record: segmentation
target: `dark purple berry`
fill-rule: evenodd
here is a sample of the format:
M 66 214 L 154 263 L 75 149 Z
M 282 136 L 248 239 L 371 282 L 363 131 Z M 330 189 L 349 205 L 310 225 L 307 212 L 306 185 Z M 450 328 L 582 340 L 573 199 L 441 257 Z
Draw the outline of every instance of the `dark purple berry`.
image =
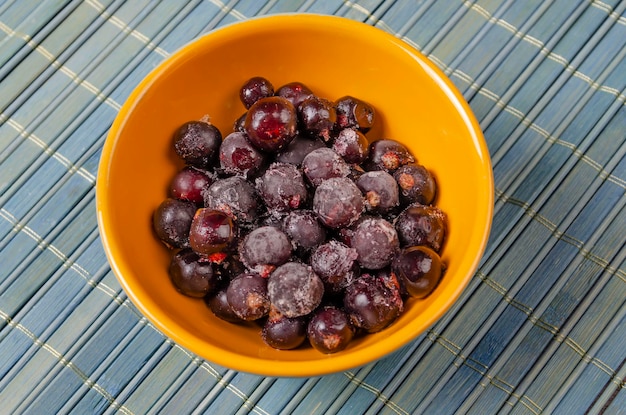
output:
M 349 165 L 335 152 L 331 148 L 324 147 L 312 151 L 303 158 L 302 165 L 303 172 L 310 183 L 314 186 L 318 186 L 325 180 L 338 177 L 347 177 L 351 171 Z
M 228 286 L 226 293 L 228 304 L 235 315 L 243 320 L 249 321 L 256 320 L 267 315 L 270 309 L 270 302 L 267 289 L 267 279 L 253 273 L 244 273 L 232 280 Z
M 153 215 L 153 227 L 160 240 L 170 249 L 189 247 L 189 232 L 193 218 L 197 209 L 196 205 L 192 202 L 171 198 L 167 198 L 158 206 Z
M 401 198 L 405 205 L 416 203 L 427 205 L 433 202 L 436 192 L 436 183 L 434 177 L 423 165 L 409 164 L 400 167 L 395 171 L 393 175 L 400 189 Z
M 399 214 L 395 221 L 394 225 L 396 230 L 402 247 L 421 245 L 425 245 L 430 247 L 436 252 L 440 252 L 444 241 L 447 230 L 447 216 L 442 210 L 434 206 L 427 206 L 416 204 L 408 207 Z
M 290 101 L 294 106 L 296 108 L 306 99 L 314 95 L 312 91 L 306 86 L 300 82 L 292 82 L 282 86 L 275 91 L 275 95 L 286 99 Z
M 258 193 L 270 211 L 285 212 L 291 210 L 300 208 L 307 200 L 308 192 L 302 174 L 294 164 L 282 163 L 277 162 L 272 164 L 257 181 L 257 185 Z
M 355 249 L 358 255 L 357 260 L 363 268 L 370 269 L 380 269 L 389 265 L 399 250 L 399 240 L 394 226 L 383 218 L 375 217 L 368 217 L 359 222 L 354 231 L 351 238 L 351 247 Z
M 222 284 L 222 275 L 215 270 L 215 264 L 209 261 L 203 261 L 199 255 L 187 247 L 175 254 L 172 258 L 168 271 L 171 280 L 177 291 L 187 296 L 200 298 L 212 293 Z
M 326 231 L 317 218 L 314 212 L 310 210 L 295 210 L 288 213 L 284 218 L 282 222 L 282 228 L 296 246 L 305 250 L 309 250 L 319 245 L 325 241 L 326 237 Z
M 267 287 L 270 300 L 273 306 L 282 314 L 287 317 L 297 317 L 306 315 L 312 312 L 321 302 L 324 292 L 324 286 L 322 281 L 313 271 L 310 266 L 296 262 L 288 262 L 276 268 L 270 275 Z
M 203 194 L 206 190 L 213 182 L 213 178 L 207 171 L 191 166 L 186 166 L 175 175 L 170 185 L 169 193 L 170 197 L 178 199 L 185 200 L 195 203 L 197 206 L 201 206 L 204 202 Z
M 398 186 L 394 178 L 390 174 L 383 170 L 371 171 L 363 173 L 356 181 L 356 184 L 363 193 L 365 197 L 365 206 L 368 211 L 378 213 L 384 214 L 399 206 L 400 202 Z
M 212 166 L 217 157 L 222 140 L 221 132 L 213 125 L 204 121 L 191 121 L 184 124 L 177 129 L 174 134 L 174 148 L 176 153 L 188 164 L 202 168 L 207 168 Z
M 207 208 L 202 208 L 197 210 L 192 222 L 189 233 L 189 239 L 191 248 L 196 252 L 203 255 L 207 255 L 222 251 L 230 245 L 234 238 L 235 233 L 232 220 L 227 214 L 221 211 Z
M 334 240 L 330 240 L 317 248 L 312 254 L 310 260 L 310 264 L 315 273 L 321 278 L 324 283 L 327 292 L 332 293 L 340 293 L 358 277 L 360 273 L 360 269 L 356 261 L 358 257 L 357 251 L 338 241 Z
M 229 252 L 219 263 L 218 271 L 222 276 L 225 281 L 229 281 L 233 279 L 237 276 L 245 272 L 247 270 L 235 252 Z
M 395 258 L 392 265 L 392 269 L 398 279 L 400 279 L 404 287 L 410 296 L 421 299 L 430 295 L 438 284 L 442 276 L 443 268 L 440 256 L 430 248 L 425 246 L 414 246 L 405 249 Z
M 350 95 L 332 102 L 317 96 L 301 82 L 286 83 L 275 91 L 268 79 L 256 76 L 243 83 L 238 95 L 246 110 L 233 124 L 233 131 L 223 140 L 219 130 L 209 123 L 208 117 L 181 125 L 174 135 L 174 149 L 186 164 L 171 181 L 167 199 L 153 213 L 153 229 L 169 249 L 181 249 L 172 256 L 168 272 L 175 289 L 186 295 L 201 298 L 216 317 L 232 323 L 258 320 L 262 339 L 270 347 L 286 350 L 298 348 L 308 339 L 312 347 L 328 355 L 345 349 L 357 332 L 377 332 L 392 324 L 404 308 L 403 297 L 425 298 L 435 289 L 446 269 L 439 255 L 447 230 L 447 216 L 434 206 L 437 189 L 433 175 L 415 160 L 405 145 L 388 138 L 370 143 L 365 135 L 375 126 L 375 107 Z
M 256 76 L 246 81 L 240 90 L 239 95 L 241 101 L 246 108 L 250 108 L 255 102 L 262 98 L 266 98 L 272 96 L 274 93 L 274 88 L 270 81 L 260 76 Z
M 239 176 L 234 176 L 216 180 L 205 193 L 204 197 L 205 203 L 205 207 L 212 209 L 219 210 L 227 214 L 240 225 L 246 225 L 256 220 L 259 206 L 257 193 L 252 184 L 244 178 Z
M 276 152 L 285 147 L 295 137 L 297 130 L 297 116 L 295 108 L 288 100 L 280 97 L 269 97 L 260 99 L 251 106 L 247 113 L 245 124 L 245 130 L 249 140 L 254 146 L 260 150 L 270 152 Z
M 364 209 L 364 199 L 361 192 L 351 179 L 343 177 L 331 178 L 324 181 L 316 188 L 313 201 L 313 209 L 322 223 L 328 227 L 333 229 L 345 227 L 354 223 L 360 216 Z
M 315 149 L 326 147 L 325 143 L 316 138 L 311 138 L 300 135 L 297 135 L 280 153 L 276 155 L 276 161 L 293 164 L 297 166 L 300 166 L 305 156 Z
M 290 257 L 292 253 L 292 246 L 291 242 L 285 233 L 276 227 L 270 226 L 263 226 L 255 229 L 245 236 L 239 247 L 239 256 L 244 265 L 250 270 L 258 273 L 263 276 L 268 276 L 276 267 L 285 263 Z
M 234 132 L 225 137 L 220 148 L 219 155 L 220 166 L 224 173 L 229 174 L 237 174 L 245 176 L 253 175 L 259 171 L 265 160 L 265 155 L 249 142 L 244 133 L 238 132 Z
M 336 138 L 333 140 L 332 149 L 344 159 L 347 163 L 354 164 L 359 164 L 365 161 L 368 155 L 369 149 L 369 143 L 365 135 L 357 130 L 348 128 L 340 131 Z
M 314 96 L 310 96 L 299 104 L 297 108 L 300 126 L 309 136 L 319 138 L 327 142 L 330 140 L 336 120 L 336 113 L 332 103 L 325 99 Z
M 404 306 L 400 293 L 399 286 L 393 275 L 386 277 L 382 275 L 364 274 L 352 284 L 346 288 L 344 299 L 344 307 L 352 323 L 356 326 L 370 333 L 377 332 L 387 327 L 394 322 L 403 310 Z
M 316 311 L 311 318 L 307 327 L 307 334 L 310 344 L 317 350 L 326 354 L 331 354 L 344 350 L 354 337 L 355 331 L 346 313 L 339 309 L 333 306 L 325 306 Z
M 228 302 L 227 295 L 227 287 L 224 287 L 213 294 L 207 296 L 203 298 L 205 302 L 214 315 L 223 320 L 227 321 L 231 323 L 239 323 L 243 321 L 238 315 L 234 313 Z
M 233 132 L 240 132 L 245 133 L 245 121 L 247 116 L 247 112 L 245 112 L 238 118 L 237 118 L 233 124 Z
M 277 311 L 273 305 L 270 310 L 269 317 L 263 326 L 261 335 L 264 342 L 271 347 L 282 350 L 288 350 L 296 348 L 303 344 L 307 337 L 306 334 L 307 320 L 304 316 L 290 318 Z
M 365 166 L 367 170 L 385 170 L 391 172 L 406 164 L 413 163 L 415 160 L 406 147 L 402 144 L 394 140 L 388 139 L 376 140 L 370 144 L 368 158 L 365 162 Z
M 363 134 L 369 131 L 373 125 L 375 120 L 375 110 L 371 105 L 357 98 L 350 96 L 345 96 L 335 101 L 335 107 L 337 115 L 337 126 L 340 128 L 358 128 Z

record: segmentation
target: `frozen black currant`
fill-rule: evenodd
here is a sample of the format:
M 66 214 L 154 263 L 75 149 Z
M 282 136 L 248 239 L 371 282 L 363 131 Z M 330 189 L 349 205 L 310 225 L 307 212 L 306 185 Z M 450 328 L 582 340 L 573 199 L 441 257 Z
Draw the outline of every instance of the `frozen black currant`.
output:
M 326 179 L 316 188 L 313 201 L 313 209 L 322 223 L 328 227 L 333 229 L 342 228 L 350 225 L 357 221 L 364 209 L 364 199 L 359 189 L 350 178 L 343 177 Z
M 231 132 L 240 132 L 245 133 L 245 120 L 247 116 L 247 112 L 245 112 L 238 118 L 234 121 L 233 126 L 233 131 Z
M 170 249 L 189 247 L 189 232 L 193 218 L 197 209 L 196 205 L 192 202 L 171 198 L 167 198 L 158 206 L 153 215 L 153 227 L 160 240 Z
M 399 240 L 396 231 L 391 223 L 384 219 L 379 217 L 367 217 L 360 221 L 356 227 L 351 238 L 351 247 L 355 249 L 358 255 L 357 260 L 363 268 L 374 270 L 383 268 L 389 266 L 399 249 Z
M 385 276 L 379 273 L 375 274 L 364 274 L 352 284 L 346 288 L 343 304 L 352 324 L 370 333 L 377 332 L 387 327 L 394 322 L 403 310 L 404 306 L 400 293 L 398 282 L 393 275 Z
M 310 344 L 317 350 L 325 354 L 331 354 L 344 350 L 354 337 L 355 331 L 346 313 L 338 308 L 333 306 L 325 306 L 315 311 L 308 324 L 307 329 L 307 334 Z
M 294 164 L 276 162 L 271 165 L 257 181 L 257 187 L 258 193 L 270 211 L 285 212 L 291 210 L 300 208 L 307 201 L 308 192 L 302 174 Z
M 255 229 L 245 236 L 238 249 L 240 259 L 247 268 L 263 276 L 267 276 L 278 266 L 285 263 L 291 257 L 292 251 L 292 246 L 291 242 L 285 233 L 276 227 L 272 226 L 263 226 Z
M 240 100 L 246 108 L 250 108 L 255 102 L 262 98 L 266 98 L 274 95 L 274 88 L 270 81 L 263 77 L 255 76 L 244 83 L 239 92 Z
M 276 152 L 286 146 L 295 137 L 297 130 L 297 114 L 294 105 L 286 99 L 279 97 L 270 97 L 260 99 L 251 106 L 247 113 L 244 125 L 247 136 L 252 145 L 260 150 L 270 152 Z
M 249 142 L 244 133 L 238 132 L 233 132 L 225 137 L 220 148 L 219 155 L 220 166 L 223 172 L 228 174 L 248 176 L 253 175 L 258 172 L 265 160 L 265 154 L 260 151 Z
M 350 96 L 344 96 L 335 101 L 335 107 L 337 115 L 337 124 L 339 128 L 358 128 L 363 134 L 369 131 L 373 125 L 375 120 L 375 110 L 371 105 L 357 98 Z
M 296 108 L 306 99 L 314 95 L 313 93 L 307 86 L 300 82 L 291 82 L 280 87 L 275 91 L 275 95 L 286 99 L 290 101 L 294 106 Z
M 365 168 L 368 170 L 385 170 L 391 172 L 406 164 L 413 163 L 415 159 L 404 145 L 394 140 L 388 139 L 381 139 L 371 143 L 368 152 L 368 158 L 365 162 Z
M 239 323 L 243 321 L 231 308 L 227 298 L 227 285 L 211 295 L 204 297 L 204 301 L 214 315 L 223 320 L 233 323 Z
M 411 154 L 407 146 L 393 139 L 382 139 L 374 106 L 348 94 L 333 102 L 316 94 L 302 82 L 290 82 L 275 89 L 268 79 L 257 75 L 248 79 L 237 92 L 245 110 L 232 124 L 232 130 L 225 138 L 207 117 L 181 125 L 174 133 L 174 150 L 185 164 L 172 179 L 164 200 L 153 213 L 153 229 L 160 240 L 172 251 L 168 272 L 171 282 L 181 294 L 201 298 L 215 316 L 224 321 L 260 327 L 262 341 L 269 347 L 286 351 L 299 348 L 307 342 L 324 355 L 343 351 L 358 333 L 376 333 L 393 323 L 404 309 L 403 299 L 424 298 L 432 293 L 446 271 L 440 255 L 447 233 L 447 215 L 435 205 L 438 190 L 434 175 Z
M 398 207 L 400 203 L 398 186 L 393 176 L 383 170 L 364 172 L 356 181 L 357 186 L 363 193 L 365 197 L 365 204 L 366 208 L 369 212 L 385 214 Z
M 354 129 L 347 128 L 340 131 L 332 144 L 332 149 L 344 159 L 347 163 L 354 164 L 359 164 L 365 161 L 369 152 L 369 143 L 364 134 L 359 131 Z
M 178 252 L 172 257 L 168 271 L 171 280 L 177 291 L 187 296 L 200 298 L 217 290 L 221 285 L 223 281 L 222 276 L 215 268 L 215 264 L 209 261 L 204 261 L 199 255 L 189 248 L 185 248 Z
M 300 166 L 305 156 L 315 149 L 322 148 L 326 146 L 324 142 L 316 138 L 311 138 L 298 134 L 280 153 L 276 155 L 276 161 L 293 164 L 297 166 Z
M 424 298 L 431 294 L 438 284 L 442 276 L 443 270 L 442 262 L 440 256 L 430 248 L 425 246 L 414 246 L 405 249 L 395 258 L 392 265 L 392 269 L 395 274 L 401 281 L 404 287 L 410 296 L 417 298 Z
M 402 247 L 420 245 L 424 245 L 428 246 L 438 253 L 441 251 L 447 230 L 447 216 L 442 210 L 435 206 L 428 206 L 415 204 L 408 207 L 401 212 L 395 220 L 394 225 L 396 230 Z
M 305 251 L 312 249 L 324 242 L 327 234 L 325 229 L 319 222 L 317 217 L 313 211 L 305 209 L 290 211 L 284 218 L 282 222 L 282 228 L 296 246 L 301 248 Z
M 405 205 L 416 203 L 427 205 L 432 203 L 435 197 L 436 191 L 436 185 L 435 180 L 431 173 L 423 166 L 418 164 L 407 164 L 397 169 L 393 175 L 399 186 L 401 199 Z
M 212 167 L 214 162 L 217 158 L 218 153 L 222 140 L 222 135 L 218 128 L 206 121 L 191 121 L 182 125 L 175 131 L 173 139 L 175 151 L 187 164 L 202 168 Z
M 270 302 L 267 289 L 267 279 L 253 273 L 244 273 L 232 280 L 228 286 L 226 293 L 228 304 L 235 315 L 243 320 L 250 321 L 259 319 L 267 315 L 270 309 Z
M 356 250 L 336 240 L 330 240 L 315 249 L 310 258 L 310 264 L 315 273 L 321 278 L 324 283 L 326 291 L 332 294 L 336 294 L 341 292 L 355 280 L 360 276 L 360 268 L 356 262 L 358 255 Z
M 273 306 L 282 314 L 287 317 L 295 317 L 304 316 L 312 312 L 321 302 L 324 292 L 324 286 L 322 280 L 313 271 L 310 266 L 297 262 L 288 262 L 276 268 L 269 276 L 267 287 L 270 300 Z
M 239 258 L 238 254 L 234 252 L 230 251 L 227 256 L 226 254 L 219 263 L 218 269 L 220 273 L 225 281 L 229 281 L 231 280 L 240 274 L 246 271 L 245 267 Z
M 318 186 L 325 180 L 338 177 L 347 177 L 351 172 L 349 165 L 335 152 L 331 148 L 324 147 L 312 151 L 303 158 L 302 165 L 302 169 L 304 174 L 310 183 L 314 186 Z
M 189 239 L 191 248 L 196 252 L 202 255 L 207 255 L 222 251 L 230 245 L 234 238 L 235 232 L 232 220 L 227 214 L 221 211 L 207 208 L 202 208 L 197 210 L 192 222 L 189 233 Z
M 204 202 L 203 194 L 206 190 L 213 182 L 213 178 L 211 174 L 205 170 L 200 169 L 192 166 L 186 166 L 176 174 L 171 182 L 169 192 L 170 196 L 177 199 L 186 200 L 194 203 L 200 207 Z
M 246 225 L 256 220 L 259 212 L 258 196 L 254 187 L 251 183 L 244 178 L 239 176 L 234 176 L 216 180 L 204 194 L 205 207 L 222 211 L 230 216 L 240 225 Z
M 294 349 L 303 344 L 307 337 L 306 332 L 307 324 L 307 320 L 305 316 L 295 317 L 287 317 L 275 309 L 275 307 L 271 306 L 268 318 L 263 327 L 261 335 L 264 342 L 271 347 L 282 350 L 287 350 Z
M 332 103 L 326 99 L 315 96 L 310 96 L 299 104 L 297 108 L 300 126 L 309 136 L 319 138 L 327 142 L 330 140 L 336 121 L 336 113 Z

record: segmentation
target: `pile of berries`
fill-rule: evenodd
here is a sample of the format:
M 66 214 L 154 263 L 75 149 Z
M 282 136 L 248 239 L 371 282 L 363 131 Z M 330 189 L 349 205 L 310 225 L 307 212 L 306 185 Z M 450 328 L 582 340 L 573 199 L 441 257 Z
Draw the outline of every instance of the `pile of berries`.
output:
M 234 122 L 232 131 L 224 137 L 208 118 L 183 124 L 173 134 L 173 148 L 186 165 L 173 177 L 167 198 L 155 210 L 152 223 L 157 236 L 173 253 L 168 273 L 176 289 L 184 295 L 201 298 L 218 318 L 235 323 L 256 322 L 266 345 L 279 349 L 293 349 L 307 343 L 325 354 L 342 351 L 356 335 L 381 331 L 394 322 L 403 311 L 408 298 L 426 298 L 435 289 L 445 271 L 440 255 L 447 230 L 447 215 L 434 205 L 437 188 L 433 175 L 399 142 L 387 138 L 369 142 L 366 136 L 377 118 L 372 105 L 349 95 L 332 102 L 316 95 L 305 85 L 296 81 L 275 89 L 267 79 L 254 76 L 238 91 L 246 112 Z

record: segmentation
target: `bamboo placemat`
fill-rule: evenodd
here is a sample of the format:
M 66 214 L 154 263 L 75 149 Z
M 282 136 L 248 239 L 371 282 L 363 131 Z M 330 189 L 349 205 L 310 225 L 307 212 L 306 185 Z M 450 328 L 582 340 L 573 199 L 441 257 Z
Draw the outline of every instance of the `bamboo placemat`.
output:
M 0 0 L 0 414 L 198 413 L 315 414 L 592 413 L 626 414 L 626 197 L 626 1 L 521 0 L 439 1 L 239 0 L 150 1 L 91 0 Z M 219 26 L 259 15 L 293 11 L 341 15 L 379 27 L 414 45 L 444 70 L 468 100 L 483 129 L 493 162 L 496 191 L 495 214 L 490 242 L 479 269 L 461 299 L 440 321 L 406 347 L 372 364 L 343 373 L 315 378 L 267 378 L 235 372 L 198 358 L 163 336 L 129 302 L 107 264 L 96 225 L 94 185 L 100 153 L 109 127 L 128 94 L 151 69 L 185 43 Z

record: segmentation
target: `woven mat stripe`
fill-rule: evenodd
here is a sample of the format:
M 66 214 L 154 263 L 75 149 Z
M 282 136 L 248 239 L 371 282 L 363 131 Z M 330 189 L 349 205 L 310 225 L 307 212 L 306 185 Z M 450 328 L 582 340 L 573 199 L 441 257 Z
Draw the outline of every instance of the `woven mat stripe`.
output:
M 0 53 L 0 77 L 8 73 L 33 50 L 35 45 L 47 36 L 56 27 L 79 5 L 80 1 L 74 1 L 70 4 L 62 5 L 56 2 L 52 6 L 50 1 L 43 1 L 34 6 L 25 2 L 14 3 L 1 12 L 2 20 L 0 31 L 5 36 L 0 42 L 0 50 L 4 53 Z M 4 23 L 12 23 L 8 25 L 16 27 L 7 27 Z
M 623 342 L 626 308 L 624 302 L 626 295 L 626 289 L 623 284 L 614 284 L 615 280 L 610 277 L 604 276 L 608 281 L 600 293 L 590 296 L 598 301 L 586 300 L 589 312 L 601 307 L 600 301 L 607 301 L 602 304 L 615 304 L 615 309 L 605 309 L 597 310 L 597 315 L 604 317 L 602 314 L 615 313 L 610 322 L 604 329 L 601 336 L 584 353 L 584 348 L 579 349 L 583 352 L 580 360 L 562 383 L 545 408 L 547 412 L 555 411 L 558 406 L 565 408 L 573 407 L 574 401 L 581 407 L 589 407 L 593 413 L 592 403 L 603 405 L 610 396 L 598 397 L 598 390 L 612 390 L 623 388 L 624 377 L 619 372 L 623 357 L 607 355 L 604 351 L 615 352 Z M 579 331 L 579 337 L 572 333 L 572 336 L 584 339 L 584 333 L 594 328 L 593 324 L 601 318 L 591 318 L 586 316 L 580 320 L 588 320 L 566 328 L 560 331 L 566 335 L 569 329 Z M 549 363 L 554 366 L 558 366 L 558 371 L 563 373 L 563 365 L 552 358 Z M 594 376 L 590 378 L 582 376 L 587 371 L 595 371 Z M 545 362 L 552 353 L 544 353 L 541 360 Z M 549 367 L 535 365 L 549 371 Z M 603 388 L 590 387 L 591 383 Z M 558 350 L 549 350 L 556 355 Z M 625 256 L 622 252 L 621 258 L 622 262 Z M 593 291 L 600 290 L 594 287 Z M 597 323 L 603 324 L 604 320 Z
M 32 126 L 29 126 L 28 130 L 35 132 L 37 128 L 41 128 L 45 127 L 47 123 L 54 123 L 54 118 L 49 116 L 56 111 L 56 106 L 53 106 L 51 111 L 44 111 L 38 115 Z M 62 107 L 69 98 L 79 97 L 81 95 L 76 93 L 77 91 L 72 88 L 66 88 L 70 91 L 56 96 L 53 102 Z M 82 105 L 82 107 L 78 106 L 76 110 L 81 111 L 84 117 L 91 115 L 89 109 L 99 106 L 99 100 L 92 100 L 93 95 L 87 94 L 88 104 L 84 110 L 85 104 Z M 101 62 L 102 57 L 86 67 L 86 74 L 96 69 Z M 58 147 L 65 137 L 61 134 L 60 136 L 56 136 L 54 142 L 47 147 L 51 148 Z M 86 119 L 79 117 L 70 125 L 76 128 Z M 111 45 L 115 45 L 117 42 L 111 42 Z M 122 35 L 117 39 L 122 40 Z M 73 88 L 78 88 L 75 84 Z M 106 48 L 103 52 L 107 52 Z M 67 129 L 71 132 L 73 130 Z M 51 134 L 55 137 L 54 133 Z
M 536 21 L 549 20 L 551 24 L 557 19 L 564 20 L 553 26 L 559 28 L 551 35 L 548 31 L 549 39 L 542 41 L 524 32 L 523 27 L 518 29 L 508 24 L 499 24 L 494 27 L 494 31 L 506 30 L 516 36 L 505 46 L 485 69 L 471 60 L 467 60 L 467 68 L 460 63 L 464 70 L 452 69 L 447 70 L 454 79 L 458 78 L 465 85 L 469 83 L 470 87 L 464 94 L 469 101 L 478 93 L 493 94 L 500 106 L 492 106 L 492 114 L 487 116 L 483 123 L 489 123 L 500 111 L 524 83 L 529 76 L 546 58 L 561 65 L 565 68 L 571 68 L 570 63 L 563 57 L 555 54 L 551 50 L 562 38 L 587 8 L 584 4 L 572 11 L 551 8 L 532 15 L 530 20 Z M 529 47 L 536 52 L 532 60 L 525 61 L 524 57 Z M 589 76 L 570 69 L 574 74 L 582 79 L 587 80 Z M 614 94 L 614 88 L 598 87 Z M 481 108 L 476 108 L 479 116 L 483 118 Z M 510 76 L 518 82 L 510 83 Z M 590 82 L 591 87 L 597 87 L 595 83 Z M 481 85 L 482 89 L 476 88 Z
M 31 360 L 27 361 L 24 366 L 16 374 L 14 379 L 7 386 L 3 387 L 1 393 L 6 396 L 3 400 L 7 406 L 10 399 L 16 398 L 13 404 L 18 405 L 24 398 L 24 394 L 30 393 L 30 389 L 23 387 L 33 381 L 37 385 L 45 385 L 52 375 L 58 373 L 63 366 L 70 369 L 89 386 L 94 384 L 85 372 L 72 361 L 74 355 L 106 320 L 109 316 L 119 308 L 117 303 L 110 301 L 112 294 L 92 289 L 87 300 L 79 304 L 70 317 L 46 341 L 41 343 L 42 347 Z M 110 273 L 103 281 L 110 281 L 114 278 Z M 98 304 L 102 304 L 102 308 L 94 309 Z M 47 369 L 42 372 L 42 367 Z M 44 375 L 48 373 L 48 378 Z
M 610 332 L 614 319 L 615 309 L 605 309 L 597 310 L 597 314 L 585 314 L 599 297 L 610 296 L 617 309 L 623 308 L 623 297 L 617 294 L 626 290 L 626 284 L 616 279 L 603 266 L 580 257 L 575 257 L 568 267 L 576 277 L 570 279 L 560 278 L 539 305 L 531 310 L 521 310 L 529 314 L 527 322 L 516 334 L 510 344 L 484 374 L 485 379 L 493 379 L 497 373 L 498 378 L 507 379 L 508 384 L 517 385 L 516 394 L 522 394 L 525 388 L 520 383 L 520 377 L 529 370 L 528 359 L 518 359 L 518 354 L 525 356 L 536 353 L 539 358 L 533 364 L 532 371 L 541 371 L 548 357 L 558 348 L 564 348 L 578 354 L 581 361 L 587 364 L 598 357 L 592 357 L 597 351 L 597 346 L 603 343 L 602 337 Z M 468 410 L 474 400 L 481 400 L 485 385 L 480 385 L 464 403 L 460 410 Z M 623 216 L 609 223 L 607 229 L 619 229 L 618 225 L 623 218 L 624 210 L 622 205 L 622 210 L 615 213 Z M 549 341 L 547 347 L 537 341 L 537 329 L 545 330 L 544 341 Z M 587 335 L 590 331 L 602 333 L 595 343 Z M 609 366 L 597 360 L 594 365 L 605 368 Z M 492 405 L 495 401 L 491 398 L 482 400 Z M 582 298 L 579 304 L 571 298 Z M 562 376 L 566 373 L 560 367 Z M 511 397 L 507 403 L 515 401 Z M 619 258 L 614 260 L 619 264 Z M 606 235 L 599 235 L 600 239 Z

